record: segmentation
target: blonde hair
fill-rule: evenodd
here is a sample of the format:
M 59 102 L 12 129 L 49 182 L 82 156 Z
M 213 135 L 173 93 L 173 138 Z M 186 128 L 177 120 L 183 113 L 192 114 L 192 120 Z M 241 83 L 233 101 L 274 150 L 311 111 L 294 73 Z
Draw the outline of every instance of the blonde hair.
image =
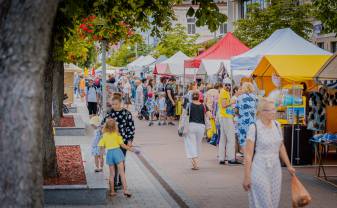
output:
M 266 97 L 260 97 L 259 100 L 257 107 L 257 116 L 260 117 L 261 117 L 261 113 L 264 109 L 266 105 L 271 104 L 275 105 L 274 104 L 275 102 L 272 98 Z
M 242 84 L 242 88 L 241 88 L 244 93 L 254 93 L 255 91 L 253 84 L 249 82 L 245 82 Z
M 118 133 L 118 131 L 117 122 L 113 119 L 109 118 L 106 122 L 103 129 L 103 133 Z

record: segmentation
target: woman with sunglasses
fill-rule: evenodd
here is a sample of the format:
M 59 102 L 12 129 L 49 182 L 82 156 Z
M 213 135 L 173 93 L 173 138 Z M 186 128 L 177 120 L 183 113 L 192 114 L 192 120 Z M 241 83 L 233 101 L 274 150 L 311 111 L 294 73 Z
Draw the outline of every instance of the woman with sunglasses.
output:
M 245 162 L 243 188 L 247 191 L 249 191 L 249 207 L 251 208 L 260 207 L 277 208 L 279 205 L 281 191 L 282 177 L 280 158 L 286 165 L 290 174 L 295 174 L 295 169 L 291 166 L 283 141 L 282 131 L 279 123 L 275 121 L 276 111 L 274 101 L 269 98 L 260 98 L 257 108 L 257 114 L 258 118 L 255 124 L 250 126 L 248 131 L 245 152 Z

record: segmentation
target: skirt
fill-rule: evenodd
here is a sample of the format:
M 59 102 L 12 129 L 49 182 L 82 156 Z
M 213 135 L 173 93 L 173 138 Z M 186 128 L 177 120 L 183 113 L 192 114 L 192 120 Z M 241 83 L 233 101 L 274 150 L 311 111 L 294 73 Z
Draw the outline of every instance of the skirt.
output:
M 113 148 L 115 149 L 110 149 L 107 151 L 106 160 L 106 164 L 110 166 L 112 165 L 116 165 L 123 161 L 124 161 L 125 158 L 123 153 L 121 149 L 119 148 Z

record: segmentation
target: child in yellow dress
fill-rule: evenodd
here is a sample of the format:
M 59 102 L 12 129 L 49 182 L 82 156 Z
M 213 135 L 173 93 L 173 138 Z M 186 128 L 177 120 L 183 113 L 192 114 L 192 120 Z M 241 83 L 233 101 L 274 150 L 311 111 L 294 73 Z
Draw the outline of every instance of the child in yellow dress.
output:
M 125 197 L 132 197 L 131 193 L 128 192 L 127 187 L 126 178 L 124 168 L 124 159 L 125 161 L 124 155 L 120 147 L 130 151 L 133 151 L 131 147 L 125 145 L 121 136 L 118 132 L 118 129 L 116 121 L 112 119 L 108 119 L 105 124 L 103 131 L 103 135 L 101 139 L 98 144 L 101 149 L 101 156 L 102 158 L 106 148 L 107 150 L 106 159 L 106 163 L 109 167 L 110 174 L 109 178 L 110 190 L 110 196 L 115 196 L 116 194 L 114 187 L 114 182 L 115 170 L 114 166 L 117 165 L 118 171 L 120 175 L 124 193 Z

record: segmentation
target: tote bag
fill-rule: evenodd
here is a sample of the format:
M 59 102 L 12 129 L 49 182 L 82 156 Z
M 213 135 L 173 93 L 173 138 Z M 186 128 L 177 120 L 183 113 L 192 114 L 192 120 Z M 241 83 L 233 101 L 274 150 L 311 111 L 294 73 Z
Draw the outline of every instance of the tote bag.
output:
M 189 120 L 190 112 L 190 105 L 188 105 L 186 109 L 183 109 L 182 114 L 179 121 L 178 130 L 178 135 L 182 137 L 186 136 L 188 134 L 189 128 L 189 122 L 190 118 Z

